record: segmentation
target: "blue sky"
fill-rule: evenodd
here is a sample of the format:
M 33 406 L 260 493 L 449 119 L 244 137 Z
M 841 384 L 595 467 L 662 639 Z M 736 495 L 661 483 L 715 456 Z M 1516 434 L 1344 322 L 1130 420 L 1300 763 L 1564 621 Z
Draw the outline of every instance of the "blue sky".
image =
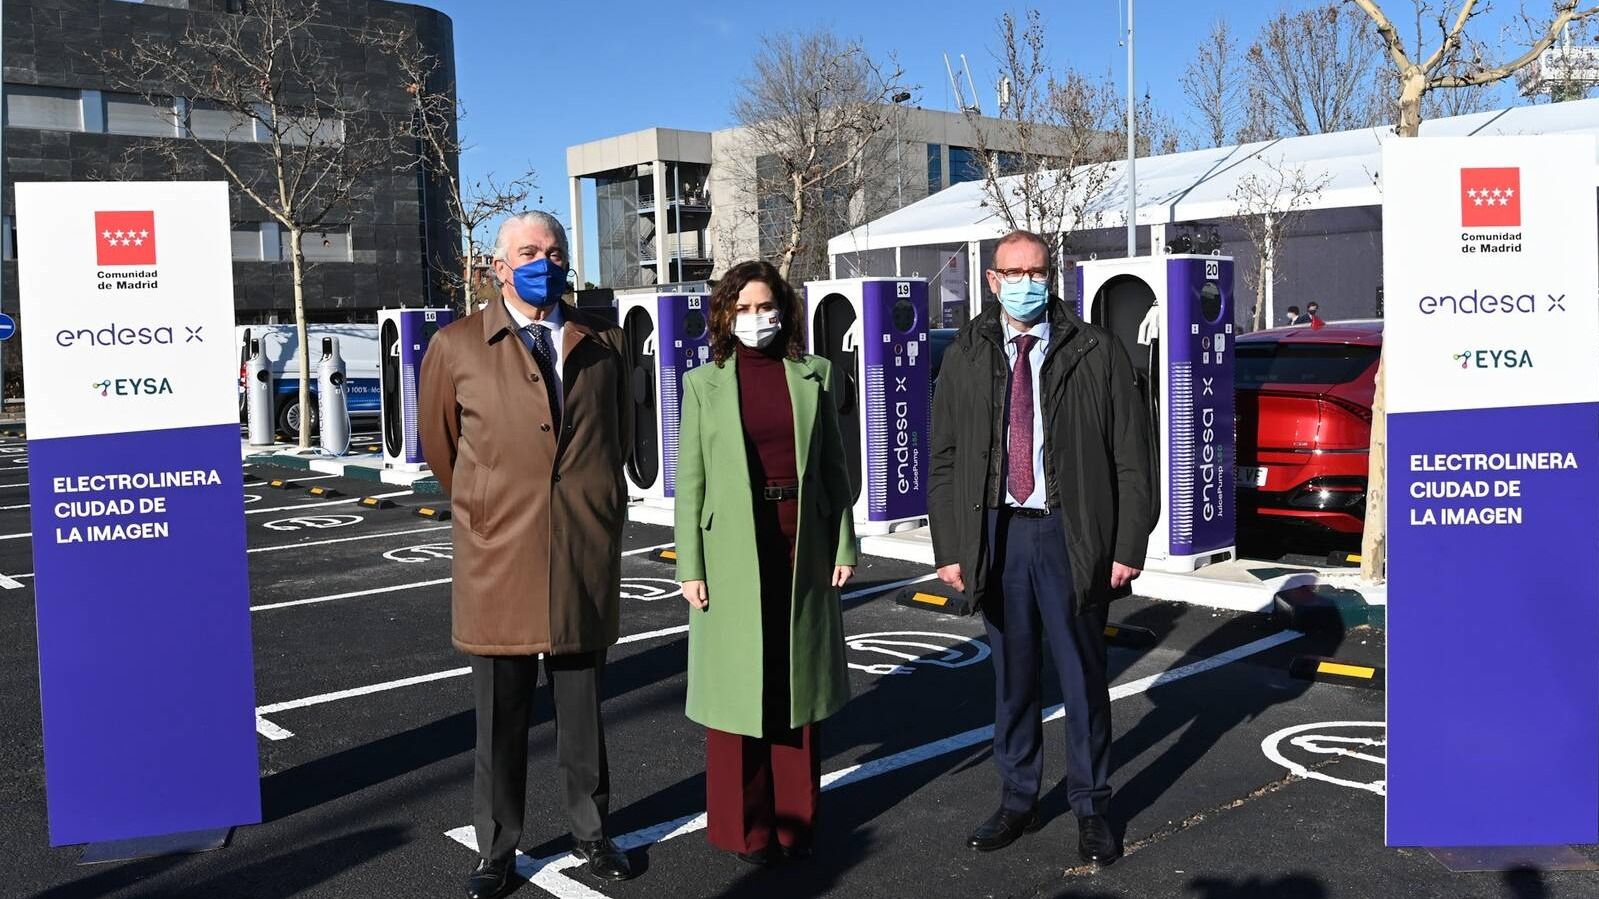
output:
M 873 53 L 896 52 L 925 108 L 954 109 L 941 54 L 966 53 L 986 112 L 992 107 L 996 21 L 1007 6 L 945 0 L 905 2 L 818 0 L 782 5 L 716 0 L 677 4 L 633 2 L 571 2 L 534 5 L 523 0 L 422 0 L 450 15 L 454 22 L 458 88 L 467 112 L 461 128 L 470 148 L 461 161 L 468 177 L 489 171 L 504 176 L 535 168 L 543 206 L 569 222 L 564 149 L 569 145 L 650 127 L 714 130 L 730 125 L 730 104 L 763 32 L 827 25 L 845 37 L 859 37 Z M 1136 4 L 1137 87 L 1183 125 L 1183 101 L 1177 79 L 1211 20 L 1225 14 L 1241 39 L 1248 40 L 1270 14 L 1287 3 L 1247 0 L 1138 0 Z M 1053 63 L 1125 79 L 1125 51 L 1119 44 L 1125 0 L 1054 0 L 1042 2 Z M 1410 8 L 1409 0 L 1390 0 L 1385 6 Z

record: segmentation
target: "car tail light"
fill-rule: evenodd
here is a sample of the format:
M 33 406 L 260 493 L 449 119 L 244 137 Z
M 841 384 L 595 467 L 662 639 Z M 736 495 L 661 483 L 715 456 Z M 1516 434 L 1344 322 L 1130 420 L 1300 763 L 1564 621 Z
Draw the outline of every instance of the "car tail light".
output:
M 1337 397 L 1325 396 L 1319 400 L 1321 417 L 1316 449 L 1325 450 L 1364 450 L 1369 448 L 1372 413 L 1370 408 Z
M 1364 506 L 1366 495 L 1366 479 L 1355 477 L 1328 477 L 1312 479 L 1297 489 L 1289 497 L 1287 502 L 1290 507 L 1326 511 L 1353 510 Z

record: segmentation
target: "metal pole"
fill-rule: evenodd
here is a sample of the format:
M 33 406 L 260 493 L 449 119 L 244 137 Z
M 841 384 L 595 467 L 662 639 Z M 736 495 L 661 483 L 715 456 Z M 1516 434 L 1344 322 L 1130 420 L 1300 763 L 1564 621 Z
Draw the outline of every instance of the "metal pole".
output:
M 1136 168 L 1136 109 L 1134 95 L 1134 49 L 1133 0 L 1128 0 L 1126 41 L 1127 51 L 1128 86 L 1127 121 L 1127 164 L 1126 171 L 1128 202 L 1126 214 L 1127 257 L 1131 258 L 1137 255 L 1136 217 L 1137 203 Z

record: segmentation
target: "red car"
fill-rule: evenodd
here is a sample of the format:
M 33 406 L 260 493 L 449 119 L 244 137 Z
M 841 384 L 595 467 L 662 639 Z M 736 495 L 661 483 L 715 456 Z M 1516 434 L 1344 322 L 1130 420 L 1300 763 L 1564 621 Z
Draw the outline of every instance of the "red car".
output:
M 1276 328 L 1239 336 L 1236 348 L 1238 506 L 1240 536 L 1280 537 L 1286 528 L 1297 528 L 1336 546 L 1358 545 L 1365 511 L 1369 447 L 1376 374 L 1382 339 L 1382 321 L 1364 320 Z

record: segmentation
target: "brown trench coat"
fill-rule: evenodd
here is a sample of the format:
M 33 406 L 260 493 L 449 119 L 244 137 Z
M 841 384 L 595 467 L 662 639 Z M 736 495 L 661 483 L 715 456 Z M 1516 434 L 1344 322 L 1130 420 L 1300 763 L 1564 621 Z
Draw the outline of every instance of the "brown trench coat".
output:
M 621 539 L 627 511 L 623 464 L 631 439 L 622 331 L 565 304 L 562 364 L 564 406 L 561 433 L 554 432 L 545 385 L 503 302 L 498 300 L 436 333 L 422 363 L 419 428 L 423 454 L 452 503 L 454 556 L 452 636 L 455 647 L 474 655 L 568 654 L 601 650 L 617 640 Z

